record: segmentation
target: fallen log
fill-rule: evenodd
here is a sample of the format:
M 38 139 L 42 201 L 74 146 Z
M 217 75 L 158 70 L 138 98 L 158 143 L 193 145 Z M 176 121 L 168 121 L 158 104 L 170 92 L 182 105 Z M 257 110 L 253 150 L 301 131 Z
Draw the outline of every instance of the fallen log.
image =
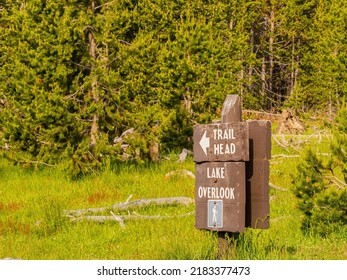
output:
M 298 158 L 301 156 L 299 155 L 291 155 L 279 154 L 275 154 L 277 155 L 272 155 L 271 158 Z
M 188 170 L 175 170 L 177 171 L 172 171 L 166 174 L 165 177 L 166 178 L 168 178 L 175 175 L 183 176 L 187 176 L 192 178 L 194 179 L 196 178 L 193 172 L 192 172 Z
M 127 220 L 139 220 L 143 219 L 148 220 L 159 219 L 163 219 L 180 218 L 189 216 L 194 215 L 194 212 L 190 212 L 185 214 L 179 215 L 166 216 L 160 215 L 140 215 L 136 213 L 134 213 L 130 215 L 115 215 L 111 212 L 112 216 L 82 216 L 71 219 L 75 222 L 84 221 L 90 221 L 99 223 L 103 223 L 109 221 L 119 222 L 121 226 L 121 227 L 125 228 L 124 221 Z
M 269 187 L 276 190 L 285 192 L 289 191 L 289 190 L 275 185 L 271 183 L 269 183 Z
M 152 204 L 157 205 L 182 205 L 187 206 L 194 202 L 193 198 L 185 197 L 178 197 L 158 198 L 142 199 L 131 201 L 129 199 L 133 196 L 129 196 L 129 198 L 125 202 L 112 205 L 112 206 L 96 208 L 91 208 L 72 210 L 65 210 L 64 212 L 65 216 L 72 218 L 81 216 L 87 214 L 107 211 L 111 210 L 116 211 L 129 210 L 127 209 L 144 207 Z

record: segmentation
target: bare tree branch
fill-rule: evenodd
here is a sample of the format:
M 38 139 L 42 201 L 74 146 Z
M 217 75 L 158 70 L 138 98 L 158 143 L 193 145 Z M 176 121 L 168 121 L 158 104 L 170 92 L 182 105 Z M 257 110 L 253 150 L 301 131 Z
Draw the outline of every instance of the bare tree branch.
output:
M 287 158 L 297 158 L 301 156 L 299 155 L 289 155 L 281 154 L 278 154 L 270 156 L 273 158 L 280 158 L 278 157 Z
M 96 208 L 92 208 L 72 210 L 65 210 L 65 215 L 70 218 L 84 216 L 82 215 L 93 213 L 102 212 L 110 210 L 117 211 L 127 210 L 133 208 L 138 208 L 150 205 L 150 204 L 159 205 L 177 205 L 177 204 L 186 206 L 193 203 L 195 201 L 191 198 L 187 197 L 180 197 L 158 198 L 142 199 L 133 201 L 129 201 L 131 197 L 129 197 L 126 202 L 112 205 L 114 206 Z
M 275 185 L 271 183 L 269 183 L 269 187 L 276 190 L 286 192 L 289 190 Z
M 342 189 L 346 188 L 347 184 L 347 183 L 344 182 L 335 176 L 325 176 L 324 178 L 328 179 L 329 181 L 338 187 L 338 189 Z
M 141 215 L 137 214 L 133 215 L 115 215 L 111 212 L 112 216 L 81 216 L 76 218 L 72 218 L 72 220 L 76 222 L 83 221 L 90 221 L 99 223 L 103 223 L 107 221 L 115 221 L 120 223 L 121 227 L 125 228 L 124 221 L 125 220 L 139 220 L 143 219 L 147 220 L 158 219 L 163 219 L 180 218 L 189 216 L 194 215 L 194 212 L 190 212 L 185 214 L 179 215 L 166 216 L 158 215 Z

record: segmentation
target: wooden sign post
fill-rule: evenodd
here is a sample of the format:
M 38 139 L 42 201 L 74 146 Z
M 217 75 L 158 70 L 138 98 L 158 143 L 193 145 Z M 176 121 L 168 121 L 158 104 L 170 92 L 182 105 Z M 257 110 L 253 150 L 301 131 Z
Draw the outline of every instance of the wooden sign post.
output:
M 250 159 L 246 164 L 246 222 L 247 227 L 262 229 L 268 229 L 269 227 L 270 212 L 269 197 L 269 161 L 271 157 L 271 121 L 248 121 L 249 129 Z
M 218 231 L 220 256 L 224 255 L 230 245 L 226 238 L 243 232 L 247 226 L 267 229 L 269 213 L 268 185 L 269 167 L 268 162 L 271 152 L 271 147 L 268 143 L 271 138 L 270 122 L 259 123 L 258 121 L 252 122 L 243 122 L 241 118 L 241 101 L 238 95 L 228 95 L 224 102 L 222 112 L 222 119 L 220 123 L 194 126 L 194 132 L 193 136 L 194 142 L 194 160 L 196 164 L 196 229 Z M 261 135 L 265 130 L 267 134 L 265 138 Z M 257 148 L 254 144 L 261 146 Z

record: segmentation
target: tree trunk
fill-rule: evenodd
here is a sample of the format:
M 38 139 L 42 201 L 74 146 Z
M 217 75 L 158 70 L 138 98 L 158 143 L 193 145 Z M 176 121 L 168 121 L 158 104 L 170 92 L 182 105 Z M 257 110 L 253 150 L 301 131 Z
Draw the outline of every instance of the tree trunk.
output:
M 292 40 L 292 46 L 291 63 L 291 74 L 290 83 L 289 94 L 292 95 L 293 93 L 294 88 L 295 84 L 295 51 L 295 38 L 293 35 Z
M 91 77 L 92 75 L 91 90 L 92 98 L 94 103 L 97 104 L 99 103 L 98 86 L 98 81 L 97 77 L 94 73 L 93 69 L 95 68 L 96 60 L 97 60 L 96 49 L 96 44 L 95 39 L 93 33 L 93 28 L 91 27 L 88 32 L 89 48 L 89 54 L 92 59 L 93 64 L 91 67 Z M 99 131 L 98 123 L 99 117 L 97 112 L 93 116 L 92 120 L 92 124 L 90 132 L 90 146 L 93 147 L 97 144 Z M 95 15 L 95 3 L 93 0 L 91 3 L 92 14 Z
M 261 94 L 265 99 L 266 97 L 266 61 L 265 54 L 262 58 L 261 76 L 261 82 L 262 86 L 261 87 Z
M 240 71 L 240 95 L 242 101 L 243 99 L 243 93 L 244 89 L 243 88 L 244 72 L 243 65 Z M 242 58 L 243 60 L 243 57 Z
M 275 98 L 275 97 L 273 93 L 273 75 L 274 63 L 273 54 L 274 34 L 275 25 L 274 21 L 275 17 L 273 5 L 272 7 L 271 5 L 269 24 L 270 23 L 269 45 L 269 73 L 268 88 L 269 98 L 272 102 L 272 97 Z M 270 108 L 267 109 L 271 109 L 271 102 L 269 102 L 269 104 Z
M 297 82 L 299 62 L 299 55 L 295 55 L 296 46 L 295 43 L 295 37 L 293 34 L 292 41 L 292 48 L 291 61 L 291 65 L 292 69 L 291 70 L 290 87 L 288 91 L 289 95 L 292 96 L 295 94 L 294 98 L 295 102 L 295 106 L 297 106 L 297 93 L 294 93 L 294 90 Z M 297 49 L 301 48 L 300 47 L 300 39 L 298 39 L 297 42 Z
M 253 71 L 253 67 L 251 64 L 248 70 L 248 91 L 251 92 L 253 87 L 252 83 Z M 251 53 L 254 53 L 255 36 L 254 33 L 254 24 L 252 24 L 251 28 L 250 39 Z

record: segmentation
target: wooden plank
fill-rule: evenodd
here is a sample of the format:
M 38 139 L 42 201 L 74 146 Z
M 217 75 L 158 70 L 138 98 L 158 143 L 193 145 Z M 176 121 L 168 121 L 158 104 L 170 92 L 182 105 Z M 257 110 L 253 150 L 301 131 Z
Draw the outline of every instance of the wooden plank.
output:
M 269 192 L 269 160 L 271 157 L 271 122 L 267 121 L 249 121 L 250 155 L 250 159 L 246 164 L 246 226 L 252 228 L 265 229 L 269 228 L 270 213 Z

